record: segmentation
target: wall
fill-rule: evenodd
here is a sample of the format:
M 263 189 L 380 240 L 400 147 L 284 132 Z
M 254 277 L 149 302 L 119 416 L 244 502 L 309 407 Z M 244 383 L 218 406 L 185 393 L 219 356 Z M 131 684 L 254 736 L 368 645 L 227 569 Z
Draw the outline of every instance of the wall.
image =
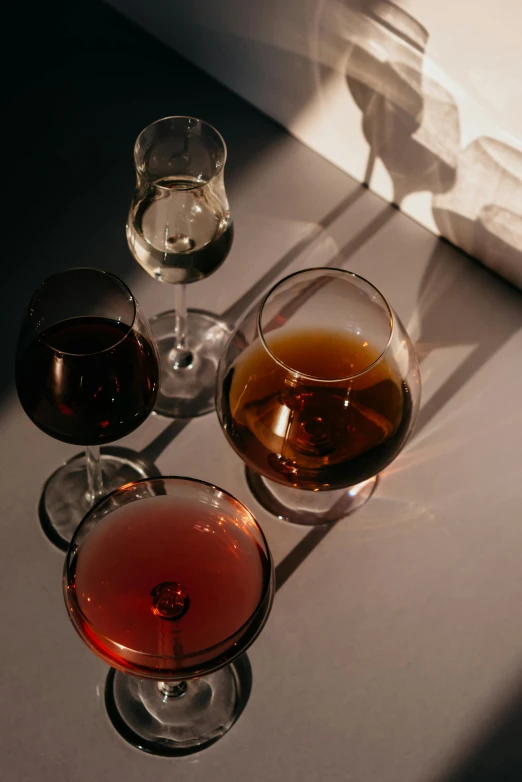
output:
M 522 5 L 519 0 L 438 0 L 266 0 L 256 3 L 244 0 L 111 0 L 112 5 L 287 127 L 299 139 L 433 231 L 441 234 L 522 288 L 522 51 L 520 44 Z M 173 114 L 177 111 L 173 84 Z

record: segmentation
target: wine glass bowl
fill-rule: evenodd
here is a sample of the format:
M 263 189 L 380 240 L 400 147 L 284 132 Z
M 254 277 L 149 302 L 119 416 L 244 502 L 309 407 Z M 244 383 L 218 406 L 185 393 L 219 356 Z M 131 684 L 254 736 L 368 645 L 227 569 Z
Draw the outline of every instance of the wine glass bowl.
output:
M 186 117 L 169 117 L 154 122 L 141 132 L 135 144 L 135 162 L 137 183 L 127 225 L 127 236 L 130 248 L 136 259 L 150 275 L 165 283 L 191 283 L 203 279 L 217 269 L 225 259 L 231 246 L 233 228 L 224 186 L 223 173 L 226 157 L 226 146 L 217 130 L 198 119 Z
M 365 502 L 371 495 L 377 476 L 402 450 L 417 414 L 420 396 L 418 368 L 411 343 L 400 321 L 382 295 L 371 283 L 352 273 L 334 269 L 311 269 L 288 276 L 269 292 L 259 308 L 247 314 L 226 346 L 219 368 L 216 405 L 222 427 L 229 442 L 246 463 L 250 487 L 264 507 L 283 518 L 304 523 L 322 523 L 344 517 Z M 324 492 L 333 493 L 328 498 L 316 496 Z
M 132 294 L 125 284 L 112 274 L 89 268 L 77 268 L 54 275 L 41 284 L 32 298 L 20 332 L 16 357 L 16 386 L 22 407 L 32 422 L 48 435 L 70 444 L 86 446 L 86 451 L 56 470 L 46 484 L 40 505 L 59 539 L 68 543 L 80 519 L 96 499 L 131 479 L 143 477 L 143 466 L 138 458 L 135 463 L 122 449 L 100 455 L 99 446 L 115 441 L 135 430 L 152 411 L 158 391 L 159 377 L 158 355 L 149 326 Z
M 226 160 L 226 146 L 219 132 L 207 123 L 192 117 L 166 117 L 151 124 L 140 133 L 135 145 L 136 187 L 127 222 L 127 239 L 131 253 L 144 270 L 156 280 L 175 285 L 175 309 L 156 316 L 151 323 L 161 356 L 162 378 L 156 411 L 170 417 L 191 417 L 205 413 L 213 408 L 216 370 L 221 351 L 230 333 L 228 325 L 213 314 L 199 310 L 186 310 L 185 285 L 204 279 L 217 270 L 228 256 L 233 240 L 233 226 L 224 184 L 224 168 Z
M 212 742 L 233 725 L 239 706 L 238 684 L 231 664 L 256 639 L 269 614 L 274 592 L 273 565 L 265 537 L 251 513 L 232 496 L 213 485 L 185 478 L 164 477 L 135 482 L 123 487 L 99 502 L 84 519 L 71 542 L 64 569 L 64 596 L 70 618 L 84 643 L 120 673 L 113 674 L 110 697 L 118 711 L 118 718 L 136 738 L 135 743 L 153 752 L 171 752 Z

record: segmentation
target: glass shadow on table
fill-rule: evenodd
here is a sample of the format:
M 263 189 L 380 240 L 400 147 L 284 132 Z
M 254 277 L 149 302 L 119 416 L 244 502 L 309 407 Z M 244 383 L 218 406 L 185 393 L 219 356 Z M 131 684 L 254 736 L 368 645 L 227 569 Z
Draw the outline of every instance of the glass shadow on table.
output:
M 143 453 L 139 453 L 131 449 L 119 446 L 107 446 L 101 448 L 101 453 L 104 458 L 104 470 L 110 469 L 107 476 L 111 484 L 123 485 L 136 479 L 138 473 L 141 478 L 159 477 L 161 474 L 154 462 Z M 55 476 L 62 468 L 63 463 L 50 475 L 43 486 L 38 505 L 38 516 L 42 530 L 47 538 L 52 544 L 63 552 L 67 552 L 69 545 L 69 541 L 60 535 L 59 530 L 52 522 L 47 512 L 45 499 L 47 490 L 52 487 Z M 75 454 L 71 459 L 65 462 L 66 465 L 79 461 L 80 454 Z M 83 468 L 83 462 L 77 466 L 79 473 Z M 111 470 L 111 456 L 115 457 Z M 67 497 L 62 498 L 66 508 Z M 74 503 L 76 498 L 72 497 L 70 502 Z M 85 481 L 85 488 L 87 491 L 87 485 Z
M 338 61 L 343 63 L 344 81 L 350 97 L 360 111 L 360 128 L 369 148 L 364 183 L 373 184 L 376 162 L 380 161 L 390 177 L 391 189 L 390 200 L 400 206 L 407 197 L 426 191 L 430 193 L 433 219 L 441 235 L 516 285 L 522 288 L 522 150 L 502 138 L 482 136 L 464 146 L 457 97 L 425 67 L 430 32 L 398 2 L 391 0 L 369 0 L 364 6 L 357 0 L 326 0 L 318 17 L 315 33 L 317 61 L 313 63 L 320 91 L 325 91 L 324 105 L 328 105 L 329 81 L 335 75 Z M 466 103 L 459 102 L 466 115 Z
M 453 372 L 421 408 L 411 439 L 412 442 L 450 401 L 522 326 L 522 318 L 519 307 L 520 293 L 490 271 L 478 265 L 464 253 L 440 239 L 435 244 L 421 282 L 415 314 L 419 324 L 416 346 L 422 374 L 422 363 L 435 350 L 442 347 L 465 346 L 472 348 L 471 353 Z M 296 570 L 334 527 L 334 523 L 319 526 L 307 532 L 305 536 L 276 567 L 276 590 L 282 587 Z M 399 214 L 396 208 L 386 205 L 370 223 L 351 239 L 325 267 L 346 267 L 349 258 Z M 188 422 L 173 421 L 144 452 L 150 451 L 156 458 L 172 441 Z M 228 311 L 237 317 L 248 308 L 259 293 L 257 286 L 241 296 L 242 308 L 232 304 Z M 497 316 L 489 322 L 483 315 L 487 312 L 497 312 Z M 462 300 L 461 293 L 466 289 L 466 298 Z M 268 272 L 262 281 L 268 283 Z M 280 270 L 275 263 L 276 277 Z M 362 187 L 355 192 L 365 192 Z M 349 198 L 347 208 L 353 203 Z
M 104 701 L 108 717 L 113 727 L 122 738 L 129 744 L 145 752 L 150 752 L 143 744 L 140 738 L 126 723 L 122 718 L 117 708 L 114 698 L 114 680 L 116 673 L 115 669 L 111 668 L 106 678 L 104 693 Z M 253 678 L 251 663 L 246 652 L 230 664 L 236 682 L 238 694 L 238 704 L 233 725 L 239 720 L 247 705 L 251 694 Z M 173 757 L 182 757 L 192 755 L 210 747 L 222 737 L 218 737 L 212 742 L 207 744 L 203 747 L 194 747 L 183 749 L 173 749 L 168 752 L 163 752 L 164 756 Z
M 478 265 L 463 252 L 439 239 L 434 247 L 421 282 L 415 314 L 418 324 L 416 347 L 422 375 L 422 364 L 436 349 L 459 346 L 470 349 L 469 354 L 440 385 L 420 410 L 411 438 L 410 443 L 436 418 L 450 401 L 509 340 L 522 326 L 522 313 L 520 309 L 520 292 L 492 272 Z M 333 528 L 335 523 L 311 529 L 286 557 L 276 566 L 276 590 L 284 584 Z M 328 265 L 344 266 L 355 248 L 360 248 L 356 238 L 350 241 Z M 398 212 L 391 207 L 385 207 L 382 213 L 371 222 L 375 225 L 379 220 L 381 228 Z
M 251 672 L 248 662 L 234 664 L 261 634 L 274 600 L 274 568 L 268 544 L 262 530 L 249 509 L 221 488 L 203 481 L 177 477 L 161 477 L 128 484 L 99 502 L 82 520 L 66 556 L 63 581 L 65 605 L 72 625 L 89 649 L 116 670 L 106 681 L 106 702 L 114 725 L 135 746 L 154 755 L 172 756 L 206 748 L 225 735 L 243 710 L 251 689 Z
M 259 119 L 258 112 L 198 71 L 165 47 L 103 5 L 79 6 L 74 11 L 86 23 L 81 26 L 69 25 L 62 8 L 56 4 L 54 9 L 46 7 L 45 16 L 52 21 L 57 47 L 47 47 L 49 58 L 38 71 L 31 68 L 31 61 L 24 61 L 25 72 L 13 84 L 13 103 L 20 102 L 16 91 L 29 87 L 32 98 L 24 104 L 33 111 L 53 93 L 60 97 L 68 78 L 64 66 L 72 58 L 79 67 L 78 54 L 85 60 L 90 51 L 93 67 L 81 83 L 82 89 L 74 99 L 82 104 L 70 106 L 66 100 L 61 109 L 53 109 L 51 123 L 34 147 L 23 147 L 25 153 L 15 164 L 29 170 L 44 149 L 49 153 L 45 159 L 54 166 L 59 165 L 65 174 L 73 162 L 80 164 L 86 195 L 78 203 L 73 191 L 73 208 L 79 207 L 83 223 L 86 205 L 100 172 L 110 161 L 111 188 L 99 202 L 91 201 L 91 219 L 103 217 L 99 238 L 109 250 L 106 254 L 112 270 L 118 273 L 129 268 L 130 261 L 121 227 L 124 223 L 128 198 L 133 186 L 133 172 L 127 155 L 137 132 L 151 119 L 167 111 L 168 98 L 164 93 L 162 78 L 169 79 L 169 68 L 190 72 L 189 81 L 180 80 L 183 90 L 183 110 L 191 113 L 195 94 L 209 103 L 211 115 L 230 115 L 230 124 L 222 129 L 230 145 L 229 176 L 232 180 L 243 172 L 251 150 L 250 135 L 254 138 L 257 146 L 267 146 L 279 139 L 282 131 L 267 118 Z M 392 8 L 395 27 L 403 29 L 407 45 L 395 38 L 389 57 L 391 63 L 404 61 L 407 67 L 376 72 L 377 84 L 395 84 L 396 100 L 379 107 L 383 111 L 395 110 L 398 119 L 384 139 L 375 135 L 378 129 L 374 115 L 365 114 L 366 105 L 379 89 L 363 75 L 368 72 L 356 68 L 359 55 L 364 59 L 364 43 L 353 49 L 346 74 L 347 88 L 357 95 L 364 121 L 364 130 L 375 154 L 387 159 L 399 147 L 394 143 L 398 134 L 402 149 L 404 138 L 418 128 L 418 122 L 408 122 L 408 116 L 419 116 L 418 109 L 427 102 L 418 75 L 428 33 L 401 10 Z M 420 413 L 416 429 L 417 434 L 451 397 L 504 342 L 512 332 L 508 327 L 503 336 L 494 334 L 480 346 Z M 256 286 L 226 312 L 235 319 L 334 219 L 366 190 L 360 186 L 324 218 L 320 226 L 282 257 Z M 153 56 L 163 63 L 160 73 L 164 74 L 147 94 L 147 100 L 138 106 L 119 77 L 128 60 L 133 58 L 138 43 L 143 57 Z M 23 264 L 9 265 L 10 287 L 9 307 L 3 313 L 13 323 L 13 304 L 27 297 L 19 292 L 35 286 L 27 272 L 29 263 L 32 274 L 41 277 L 41 257 L 40 224 L 37 220 L 28 242 L 38 241 L 39 253 L 33 254 L 29 245 L 25 245 Z M 377 217 L 341 250 L 333 265 L 344 266 L 349 257 L 397 214 L 391 207 L 385 207 Z M 455 145 L 452 131 L 450 149 L 436 168 L 436 184 L 444 193 L 454 181 Z M 104 118 L 109 94 L 113 106 L 116 86 L 121 105 L 109 136 L 100 148 L 100 132 L 105 129 Z M 64 143 L 63 136 L 54 136 L 65 110 L 71 126 L 82 120 L 82 134 Z M 163 449 L 183 427 L 174 420 L 155 441 L 154 450 Z M 58 189 L 41 206 L 40 221 L 46 224 L 59 195 Z M 91 240 L 74 247 L 81 260 L 99 249 L 99 242 Z M 62 241 L 53 251 L 53 263 L 59 266 L 71 263 L 68 253 L 60 250 L 69 244 Z M 434 308 L 430 307 L 431 313 L 425 323 L 423 339 L 436 343 L 436 327 L 433 323 Z M 424 156 L 414 155 L 414 179 L 428 170 L 433 174 L 433 167 L 425 165 Z M 245 134 L 233 121 L 240 108 L 246 113 L 251 132 Z M 399 173 L 404 185 L 403 156 L 399 166 L 395 158 L 388 168 Z M 73 219 L 63 238 L 77 234 L 78 221 Z M 107 78 L 106 62 L 113 63 L 106 86 L 100 85 L 101 70 Z M 444 251 L 437 245 L 433 260 L 433 269 L 437 268 Z M 425 275 L 424 297 L 436 282 Z M 474 263 L 460 254 L 458 264 L 469 264 L 470 273 L 474 271 Z M 416 189 L 411 186 L 412 171 L 406 171 L 407 193 Z M 392 46 L 390 31 L 382 30 L 382 38 Z M 454 105 L 448 96 L 443 96 L 442 104 Z M 21 136 L 22 142 L 29 129 L 27 125 Z M 42 39 L 35 34 L 35 45 Z M 364 16 L 364 12 L 357 7 L 356 12 Z M 52 86 L 47 83 L 53 75 Z M 23 176 L 14 181 L 23 182 Z M 402 200 L 402 191 L 396 199 Z

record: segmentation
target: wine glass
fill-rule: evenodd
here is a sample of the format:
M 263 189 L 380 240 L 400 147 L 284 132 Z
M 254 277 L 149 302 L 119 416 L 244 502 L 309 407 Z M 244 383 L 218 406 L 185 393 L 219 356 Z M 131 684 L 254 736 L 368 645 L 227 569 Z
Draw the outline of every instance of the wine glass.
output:
M 267 510 L 283 519 L 305 524 L 334 522 L 362 506 L 373 493 L 378 475 L 402 450 L 416 416 L 420 399 L 419 371 L 412 344 L 402 324 L 382 294 L 364 278 L 340 269 L 314 268 L 290 275 L 272 288 L 259 307 L 247 314 L 237 327 L 226 348 L 219 364 L 216 407 L 222 428 L 231 445 L 247 465 L 247 479 L 254 496 Z
M 132 480 L 147 476 L 147 466 L 130 450 L 118 448 L 100 450 L 100 445 L 111 443 L 134 431 L 152 411 L 157 396 L 159 381 L 159 359 L 150 328 L 136 300 L 127 286 L 113 274 L 92 268 L 75 268 L 53 275 L 40 285 L 32 297 L 21 330 L 16 351 L 16 387 L 21 404 L 29 418 L 44 432 L 57 439 L 71 444 L 85 446 L 85 451 L 75 456 L 55 471 L 46 483 L 40 502 L 40 511 L 48 536 L 62 548 L 66 548 L 76 527 L 89 508 L 103 495 Z
M 161 382 L 155 411 L 165 416 L 186 418 L 201 415 L 213 409 L 217 366 L 221 353 L 230 334 L 230 327 L 214 314 L 201 310 L 186 310 L 186 285 L 206 278 L 220 267 L 230 251 L 233 238 L 233 226 L 224 185 L 224 167 L 226 159 L 226 148 L 222 137 L 212 126 L 196 118 L 176 116 L 161 119 L 146 127 L 137 138 L 134 150 L 137 183 L 127 222 L 127 241 L 134 258 L 154 279 L 175 285 L 175 309 L 158 315 L 150 321 L 160 354 Z
M 250 511 L 227 492 L 206 482 L 180 477 L 159 477 L 126 485 L 99 502 L 85 517 L 72 539 L 64 568 L 64 597 L 70 620 L 86 645 L 114 668 L 107 679 L 106 704 L 113 724 L 121 735 L 140 749 L 157 754 L 174 755 L 201 748 L 213 742 L 229 730 L 238 715 L 243 695 L 236 665 L 231 665 L 254 641 L 267 620 L 274 594 L 274 570 L 266 538 Z

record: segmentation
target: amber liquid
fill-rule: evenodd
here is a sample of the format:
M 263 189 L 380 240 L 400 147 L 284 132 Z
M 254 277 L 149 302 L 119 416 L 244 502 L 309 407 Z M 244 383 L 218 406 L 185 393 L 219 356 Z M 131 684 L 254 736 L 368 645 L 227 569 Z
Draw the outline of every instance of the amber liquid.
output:
M 276 362 L 258 340 L 241 353 L 225 378 L 222 409 L 224 429 L 234 448 L 253 469 L 272 480 L 304 489 L 337 489 L 356 484 L 374 476 L 393 460 L 402 448 L 408 433 L 412 415 L 411 396 L 396 367 L 383 358 L 372 368 L 365 371 L 379 356 L 379 352 L 359 336 L 334 332 L 303 329 L 291 332 L 274 331 L 267 336 L 267 343 L 272 353 L 294 372 Z M 353 380 L 335 381 L 327 379 L 352 376 Z M 316 379 L 309 379 L 295 373 L 309 375 Z
M 248 516 L 243 521 L 227 516 L 225 510 L 165 495 L 146 498 L 123 506 L 102 518 L 80 543 L 67 575 L 66 600 L 73 622 L 85 642 L 101 657 L 122 670 L 156 678 L 169 674 L 179 677 L 190 670 L 204 670 L 233 656 L 255 630 L 255 622 L 264 620 L 266 615 L 255 611 L 267 597 L 271 568 L 268 555 L 260 548 L 258 534 Z M 186 596 L 186 607 L 177 618 L 162 618 L 153 597 L 166 584 L 177 584 Z

